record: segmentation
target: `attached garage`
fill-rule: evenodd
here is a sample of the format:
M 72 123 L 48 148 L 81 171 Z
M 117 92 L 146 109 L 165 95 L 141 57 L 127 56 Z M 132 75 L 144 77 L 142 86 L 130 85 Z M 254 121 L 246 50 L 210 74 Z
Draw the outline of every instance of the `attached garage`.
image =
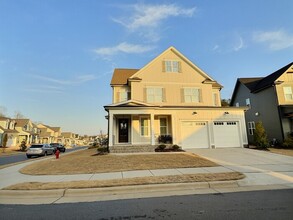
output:
M 183 149 L 194 148 L 209 148 L 208 126 L 208 123 L 204 121 L 182 121 L 181 124 L 181 137 Z
M 221 147 L 241 147 L 239 129 L 239 123 L 236 121 L 216 121 L 212 123 L 214 124 L 213 125 L 214 140 L 215 146 L 216 148 Z

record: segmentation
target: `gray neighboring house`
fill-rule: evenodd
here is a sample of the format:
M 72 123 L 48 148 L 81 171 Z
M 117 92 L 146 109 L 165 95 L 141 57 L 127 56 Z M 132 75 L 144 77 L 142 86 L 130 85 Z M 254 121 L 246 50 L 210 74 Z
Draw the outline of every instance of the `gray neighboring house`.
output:
M 251 145 L 253 142 L 253 136 L 255 128 L 255 123 L 261 120 L 268 135 L 269 142 L 275 139 L 282 143 L 289 133 L 293 131 L 293 122 L 292 124 L 293 116 L 293 61 L 287 65 L 265 77 L 247 78 L 238 78 L 233 92 L 230 105 L 233 106 L 249 106 L 249 109 L 245 113 L 246 124 L 248 137 L 248 141 Z

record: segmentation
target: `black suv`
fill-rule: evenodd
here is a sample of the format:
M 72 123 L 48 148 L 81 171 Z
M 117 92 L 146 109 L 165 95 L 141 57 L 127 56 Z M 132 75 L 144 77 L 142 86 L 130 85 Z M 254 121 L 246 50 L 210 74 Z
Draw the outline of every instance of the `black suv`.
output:
M 59 143 L 50 143 L 51 146 L 54 147 L 54 151 L 55 153 L 57 149 L 61 152 L 65 152 L 66 149 L 65 149 L 64 145 L 63 145 Z

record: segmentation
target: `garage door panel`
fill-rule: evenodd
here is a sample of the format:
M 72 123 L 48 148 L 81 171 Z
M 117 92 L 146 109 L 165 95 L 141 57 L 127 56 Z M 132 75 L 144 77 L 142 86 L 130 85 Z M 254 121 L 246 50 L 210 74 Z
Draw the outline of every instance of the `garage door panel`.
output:
M 209 147 L 208 134 L 208 129 L 207 122 L 186 121 L 185 121 L 181 123 L 181 129 L 182 145 L 183 149 L 192 148 L 207 148 Z
M 239 127 L 239 123 L 235 121 L 223 121 L 221 122 L 214 122 L 213 126 L 214 134 L 214 138 L 215 146 L 218 147 L 240 147 L 241 143 L 240 145 Z

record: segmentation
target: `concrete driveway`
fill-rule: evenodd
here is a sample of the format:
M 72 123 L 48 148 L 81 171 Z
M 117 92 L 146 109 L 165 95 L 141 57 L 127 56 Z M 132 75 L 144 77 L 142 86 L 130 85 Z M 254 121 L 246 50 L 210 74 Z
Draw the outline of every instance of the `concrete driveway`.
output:
M 188 149 L 188 151 L 196 154 L 206 158 L 219 164 L 227 168 L 232 170 L 241 172 L 245 174 L 246 178 L 242 180 L 238 180 L 239 186 L 252 186 L 275 185 L 285 185 L 293 188 L 293 157 L 275 154 L 269 152 L 249 149 L 245 148 L 222 148 L 220 149 Z

